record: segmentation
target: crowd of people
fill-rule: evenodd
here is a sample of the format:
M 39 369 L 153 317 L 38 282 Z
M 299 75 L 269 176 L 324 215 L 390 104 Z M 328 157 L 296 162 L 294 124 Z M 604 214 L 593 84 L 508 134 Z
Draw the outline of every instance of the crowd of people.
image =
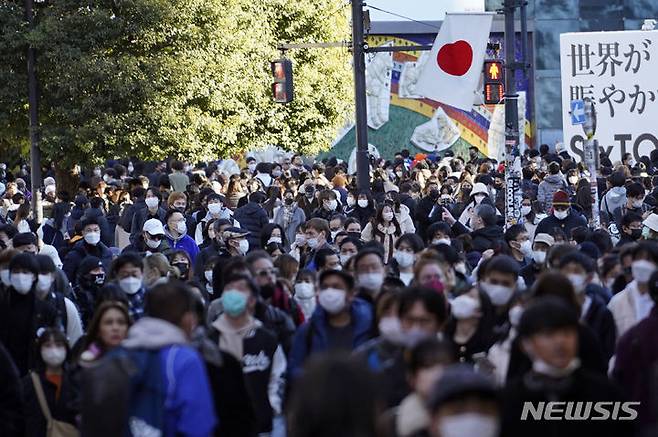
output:
M 559 145 L 528 150 L 523 154 L 521 223 L 506 226 L 504 165 L 470 148 L 468 157 L 400 152 L 389 160 L 371 158 L 370 189 L 359 190 L 347 164 L 332 157 L 319 162 L 294 154 L 266 162 L 249 155 L 241 166 L 231 160 L 192 164 L 177 160 L 154 162 L 124 159 L 80 171 L 77 186 L 61 189 L 48 168 L 41 193 L 31 193 L 28 166 L 0 164 L 0 436 L 209 436 L 510 437 L 574 435 L 658 436 L 658 306 L 658 149 L 636 163 L 630 153 L 617 163 L 602 155 L 599 179 L 600 211 L 593 211 L 588 171 Z M 592 402 L 604 402 L 602 420 L 545 420 L 547 415 L 520 419 L 548 402 L 566 403 L 566 415 L 589 417 Z M 31 199 L 41 198 L 43 221 L 32 215 Z M 601 228 L 591 227 L 593 213 L 601 217 Z M 630 413 L 630 420 L 619 420 L 620 411 Z

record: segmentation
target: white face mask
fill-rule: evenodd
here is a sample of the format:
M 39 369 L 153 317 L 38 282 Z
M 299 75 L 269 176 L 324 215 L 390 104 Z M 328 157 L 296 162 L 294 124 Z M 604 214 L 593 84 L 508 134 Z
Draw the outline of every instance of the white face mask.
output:
M 495 284 L 491 284 L 487 282 L 481 282 L 480 286 L 485 293 L 489 296 L 492 302 L 496 306 L 501 306 L 507 304 L 514 292 L 512 288 L 501 285 Z
M 638 260 L 632 262 L 631 267 L 632 275 L 635 280 L 639 283 L 645 284 L 648 283 L 650 278 L 652 274 L 656 269 L 656 265 L 650 261 L 644 260 Z
M 85 242 L 89 244 L 94 246 L 98 244 L 99 242 L 101 237 L 100 232 L 89 232 L 85 234 L 84 233 L 84 238 Z
M 328 289 L 321 290 L 318 296 L 318 302 L 322 308 L 330 314 L 337 314 L 342 311 L 345 307 L 346 303 L 346 291 L 344 290 L 332 288 L 326 288 Z
M 1 269 L 0 272 L 0 280 L 5 287 L 7 287 L 11 285 L 10 278 L 10 273 L 9 269 Z
M 50 291 L 54 278 L 51 274 L 39 274 L 38 277 L 36 290 L 42 294 L 44 294 Z
M 147 197 L 146 199 L 145 197 L 145 202 L 148 208 L 150 209 L 154 209 L 158 207 L 159 203 L 159 199 L 156 197 Z
M 531 206 L 521 206 L 521 213 L 523 216 L 527 216 L 531 211 Z
M 400 341 L 402 337 L 402 333 L 401 324 L 399 318 L 394 316 L 387 316 L 381 318 L 378 324 L 378 329 L 381 336 L 389 340 L 396 342 Z
M 569 212 L 568 210 L 561 211 L 555 210 L 554 212 L 554 216 L 559 220 L 563 220 L 568 216 Z
M 565 368 L 559 368 L 552 365 L 540 359 L 535 359 L 532 364 L 533 371 L 540 374 L 549 376 L 553 378 L 563 378 L 568 376 L 580 367 L 580 361 L 578 358 L 574 358 Z
M 239 245 L 238 249 L 241 254 L 244 255 L 248 252 L 249 248 L 249 241 L 245 239 L 243 239 L 239 241 Z
M 56 368 L 62 365 L 66 358 L 66 349 L 62 347 L 54 346 L 56 347 L 43 347 L 41 350 L 41 356 L 43 360 L 48 366 Z
M 333 211 L 336 210 L 337 206 L 337 201 L 334 199 L 330 199 L 332 200 L 325 201 L 325 206 L 329 211 Z
M 317 237 L 315 238 L 307 239 L 306 242 L 309 248 L 314 249 L 318 247 L 319 246 L 319 242 Z
M 300 299 L 310 299 L 315 296 L 315 292 L 313 284 L 305 282 L 302 282 L 295 284 L 294 289 L 296 297 Z
M 161 241 L 153 240 L 150 239 L 145 237 L 145 242 L 148 247 L 152 249 L 155 249 L 159 247 L 161 243 Z
M 432 245 L 438 245 L 440 244 L 451 245 L 451 240 L 448 238 L 437 238 L 432 240 Z
M 568 274 L 567 276 L 573 287 L 576 294 L 580 294 L 584 293 L 587 284 L 586 281 L 586 275 L 578 274 Z
M 118 282 L 119 287 L 126 293 L 130 295 L 136 294 L 142 286 L 142 280 L 133 276 L 121 279 Z
M 640 208 L 642 207 L 644 202 L 643 199 L 642 200 L 638 200 L 633 202 L 633 207 L 636 208 Z
M 546 256 L 546 252 L 542 251 L 534 251 L 533 254 L 533 259 L 536 264 L 542 264 L 545 262 Z
M 532 256 L 533 253 L 532 248 L 532 242 L 529 240 L 525 240 L 520 246 L 520 251 L 526 258 Z
M 478 314 L 479 308 L 479 302 L 471 296 L 465 295 L 461 295 L 456 298 L 450 303 L 451 309 L 452 314 L 456 319 L 461 320 L 474 317 Z
M 305 235 L 301 234 L 297 234 L 295 238 L 295 242 L 298 246 L 306 243 L 306 239 Z
M 462 413 L 444 417 L 440 421 L 438 428 L 440 437 L 464 437 L 468 436 L 487 437 L 494 437 L 498 435 L 499 427 L 499 421 L 494 417 L 476 413 Z
M 407 251 L 396 250 L 393 255 L 394 259 L 398 262 L 399 266 L 403 268 L 407 268 L 413 265 L 415 260 L 415 255 Z
M 339 257 L 340 261 L 343 266 L 345 266 L 349 260 L 353 255 L 349 254 L 340 254 Z
M 366 208 L 367 207 L 369 202 L 368 201 L 367 199 L 359 199 L 358 202 L 358 206 L 362 208 Z
M 251 163 L 247 165 L 249 166 L 248 167 L 249 171 L 253 173 L 254 172 L 256 168 L 256 164 L 255 163 Z
M 32 287 L 35 278 L 32 273 L 15 273 L 10 275 L 10 282 L 12 287 L 20 294 L 24 295 L 28 293 Z
M 383 283 L 384 279 L 383 273 L 377 272 L 367 273 L 359 274 L 357 279 L 360 286 L 374 291 L 378 291 L 381 287 Z
M 212 284 L 213 275 L 213 271 L 211 270 L 207 270 L 205 271 L 204 272 L 204 276 L 207 282 L 207 283 Z
M 185 221 L 178 221 L 176 227 L 176 231 L 181 235 L 182 235 L 186 234 L 187 230 L 187 227 Z
M 523 313 L 523 307 L 516 305 L 509 310 L 508 315 L 508 316 L 510 323 L 513 327 L 517 327 L 519 324 L 521 317 Z
M 475 204 L 478 205 L 480 204 L 485 197 L 488 197 L 484 194 L 478 194 L 474 195 Z
M 356 203 L 355 199 L 352 197 L 348 197 L 347 200 L 347 204 L 349 207 L 353 207 Z
M 393 220 L 393 218 L 394 214 L 391 212 L 386 212 L 382 214 L 382 218 L 385 222 L 389 222 Z
M 211 215 L 217 215 L 221 213 L 223 205 L 220 203 L 211 203 L 209 204 L 208 205 L 208 211 L 209 211 Z

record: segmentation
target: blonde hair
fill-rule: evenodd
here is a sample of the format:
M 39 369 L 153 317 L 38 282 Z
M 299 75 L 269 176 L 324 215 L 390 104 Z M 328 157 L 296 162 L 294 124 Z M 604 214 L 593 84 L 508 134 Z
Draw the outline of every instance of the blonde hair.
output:
M 178 277 L 178 270 L 172 266 L 170 264 L 166 256 L 160 253 L 154 253 L 144 258 L 143 265 L 144 271 L 145 273 L 154 271 L 158 272 L 160 277 Z

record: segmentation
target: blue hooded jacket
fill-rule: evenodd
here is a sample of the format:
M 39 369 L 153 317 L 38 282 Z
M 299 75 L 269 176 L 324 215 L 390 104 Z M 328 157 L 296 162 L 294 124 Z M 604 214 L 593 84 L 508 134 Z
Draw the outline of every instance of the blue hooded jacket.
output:
M 292 379 L 297 378 L 301 373 L 304 362 L 310 355 L 322 352 L 327 350 L 329 345 L 328 336 L 328 314 L 322 307 L 318 306 L 309 320 L 299 327 L 294 336 L 288 364 L 288 373 Z M 372 338 L 373 313 L 371 305 L 362 299 L 356 298 L 351 305 L 351 311 L 353 331 L 353 350 L 365 343 Z M 313 330 L 309 335 L 309 329 Z

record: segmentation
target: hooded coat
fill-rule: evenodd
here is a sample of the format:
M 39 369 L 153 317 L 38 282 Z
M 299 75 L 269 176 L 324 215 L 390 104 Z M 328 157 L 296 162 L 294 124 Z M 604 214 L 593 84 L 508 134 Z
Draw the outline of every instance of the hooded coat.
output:
M 538 186 L 537 195 L 537 199 L 542 206 L 545 212 L 547 212 L 552 208 L 553 196 L 555 192 L 561 189 L 567 191 L 567 185 L 563 177 L 559 174 L 555 174 L 547 175 Z

